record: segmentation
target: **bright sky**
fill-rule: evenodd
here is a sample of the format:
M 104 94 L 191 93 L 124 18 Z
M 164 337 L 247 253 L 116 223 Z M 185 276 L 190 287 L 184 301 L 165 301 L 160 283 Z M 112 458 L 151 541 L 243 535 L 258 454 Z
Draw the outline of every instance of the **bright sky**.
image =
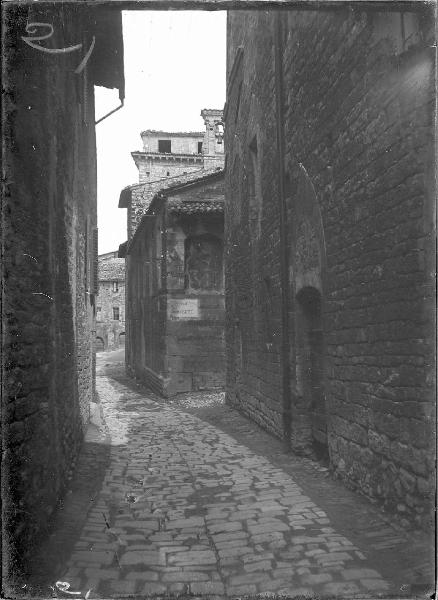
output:
M 118 209 L 119 194 L 122 188 L 138 181 L 138 172 L 130 153 L 142 149 L 140 132 L 145 129 L 161 129 L 173 131 L 203 131 L 204 124 L 199 112 L 204 108 L 224 108 L 225 97 L 226 11 L 170 11 L 128 11 L 123 13 L 126 95 L 124 107 L 97 126 L 99 254 L 118 249 L 119 244 L 127 240 L 126 209 Z M 96 88 L 96 121 L 119 104 L 118 91 Z

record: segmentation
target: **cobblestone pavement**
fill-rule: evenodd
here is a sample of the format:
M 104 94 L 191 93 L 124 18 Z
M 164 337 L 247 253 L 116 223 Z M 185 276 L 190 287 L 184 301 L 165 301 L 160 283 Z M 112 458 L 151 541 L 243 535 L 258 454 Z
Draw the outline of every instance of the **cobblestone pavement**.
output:
M 50 582 L 63 581 L 70 585 L 69 591 L 89 592 L 88 598 L 159 595 L 167 593 L 221 596 L 239 596 L 273 592 L 290 597 L 301 595 L 355 597 L 416 597 L 416 585 L 421 597 L 434 590 L 428 564 L 431 552 L 420 537 L 411 537 L 387 523 L 377 509 L 330 478 L 327 470 L 310 461 L 283 453 L 278 442 L 223 403 L 223 394 L 186 395 L 169 404 L 127 380 L 120 365 L 105 362 L 105 355 L 99 356 L 97 386 L 100 399 L 101 416 L 95 410 L 77 480 L 65 506 L 65 514 L 40 557 L 40 582 L 47 582 L 51 565 Z

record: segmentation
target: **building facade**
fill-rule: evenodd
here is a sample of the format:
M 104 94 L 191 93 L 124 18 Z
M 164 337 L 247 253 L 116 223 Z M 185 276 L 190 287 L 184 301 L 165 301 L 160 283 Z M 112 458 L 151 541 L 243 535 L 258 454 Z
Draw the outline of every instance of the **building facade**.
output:
M 215 109 L 202 109 L 201 114 L 204 120 L 205 132 L 169 132 L 150 130 L 143 131 L 141 135 L 143 143 L 143 152 L 132 152 L 133 159 L 139 171 L 139 183 L 129 186 L 123 190 L 120 196 L 119 208 L 127 208 L 127 233 L 129 241 L 133 235 L 142 217 L 156 193 L 163 188 L 163 180 L 169 180 L 166 185 L 174 185 L 191 180 L 192 174 L 223 168 L 224 164 L 223 121 L 223 111 Z
M 146 383 L 158 393 L 167 397 L 183 392 L 222 388 L 224 384 L 224 338 L 223 224 L 224 172 L 215 170 L 206 175 L 193 174 L 191 181 L 167 187 L 155 195 L 126 249 L 127 271 L 127 330 L 126 363 L 128 372 Z
M 124 347 L 125 341 L 125 260 L 118 257 L 118 251 L 101 254 L 98 258 L 98 285 L 99 285 L 96 309 L 96 352 L 103 351 L 114 350 L 120 347 Z
M 118 89 L 123 98 L 123 45 L 120 12 L 68 6 L 13 6 L 6 7 L 3 15 L 5 28 L 3 73 L 4 85 L 5 183 L 2 212 L 2 308 L 3 330 L 2 391 L 2 466 L 3 580 L 4 589 L 27 571 L 29 559 L 48 530 L 50 521 L 71 477 L 89 416 L 89 404 L 93 397 L 94 373 L 95 298 L 97 293 L 96 164 L 94 98 L 94 84 Z M 77 44 L 77 50 L 66 54 L 38 51 L 38 36 L 31 46 L 25 40 L 29 28 L 46 35 L 49 22 L 54 31 L 50 43 L 57 49 Z M 87 52 L 94 41 L 94 51 L 86 61 Z
M 434 179 L 434 64 L 432 16 L 423 10 L 413 11 L 408 12 L 352 9 L 278 12 L 230 11 L 228 16 L 227 71 L 227 100 L 225 116 L 225 141 L 227 152 L 225 241 L 226 299 L 227 401 L 301 452 L 327 460 L 340 477 L 409 521 L 430 525 L 434 483 L 435 404 L 434 399 Z

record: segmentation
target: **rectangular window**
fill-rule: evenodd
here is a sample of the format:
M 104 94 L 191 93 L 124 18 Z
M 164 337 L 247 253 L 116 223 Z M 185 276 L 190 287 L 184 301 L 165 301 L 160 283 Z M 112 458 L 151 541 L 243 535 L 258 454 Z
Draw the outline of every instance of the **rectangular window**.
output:
M 119 307 L 113 307 L 113 320 L 119 320 L 120 318 L 119 311 Z
M 171 153 L 171 140 L 158 140 L 158 152 L 163 153 Z
M 119 290 L 119 285 L 118 281 L 113 281 L 113 292 L 118 292 Z
M 97 312 L 96 317 L 99 322 L 100 321 L 102 316 L 101 308 L 99 305 L 96 309 L 96 314 Z
M 198 142 L 198 154 L 201 154 L 202 152 L 202 150 L 203 142 Z

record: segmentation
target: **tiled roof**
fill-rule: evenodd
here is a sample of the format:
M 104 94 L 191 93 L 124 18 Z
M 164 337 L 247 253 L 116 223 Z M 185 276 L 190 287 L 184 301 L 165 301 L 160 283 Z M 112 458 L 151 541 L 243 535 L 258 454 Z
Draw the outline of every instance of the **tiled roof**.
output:
M 216 169 L 205 169 L 201 168 L 185 174 L 180 174 L 164 178 L 160 178 L 142 183 L 132 184 L 122 189 L 119 200 L 118 208 L 127 208 L 131 198 L 131 194 L 135 192 L 137 200 L 150 201 L 146 206 L 145 204 L 144 211 L 148 208 L 151 198 L 149 198 L 151 193 L 153 195 L 159 191 L 163 190 L 185 183 L 196 181 L 206 175 L 214 173 Z
M 223 213 L 224 209 L 224 205 L 223 201 L 218 200 L 192 201 L 183 201 L 179 199 L 169 198 L 168 201 L 168 207 L 171 212 L 176 213 L 192 214 L 199 213 Z
M 100 281 L 107 281 L 114 280 L 123 281 L 125 278 L 125 260 L 122 258 L 112 258 L 104 260 L 99 259 L 98 264 L 98 277 Z

